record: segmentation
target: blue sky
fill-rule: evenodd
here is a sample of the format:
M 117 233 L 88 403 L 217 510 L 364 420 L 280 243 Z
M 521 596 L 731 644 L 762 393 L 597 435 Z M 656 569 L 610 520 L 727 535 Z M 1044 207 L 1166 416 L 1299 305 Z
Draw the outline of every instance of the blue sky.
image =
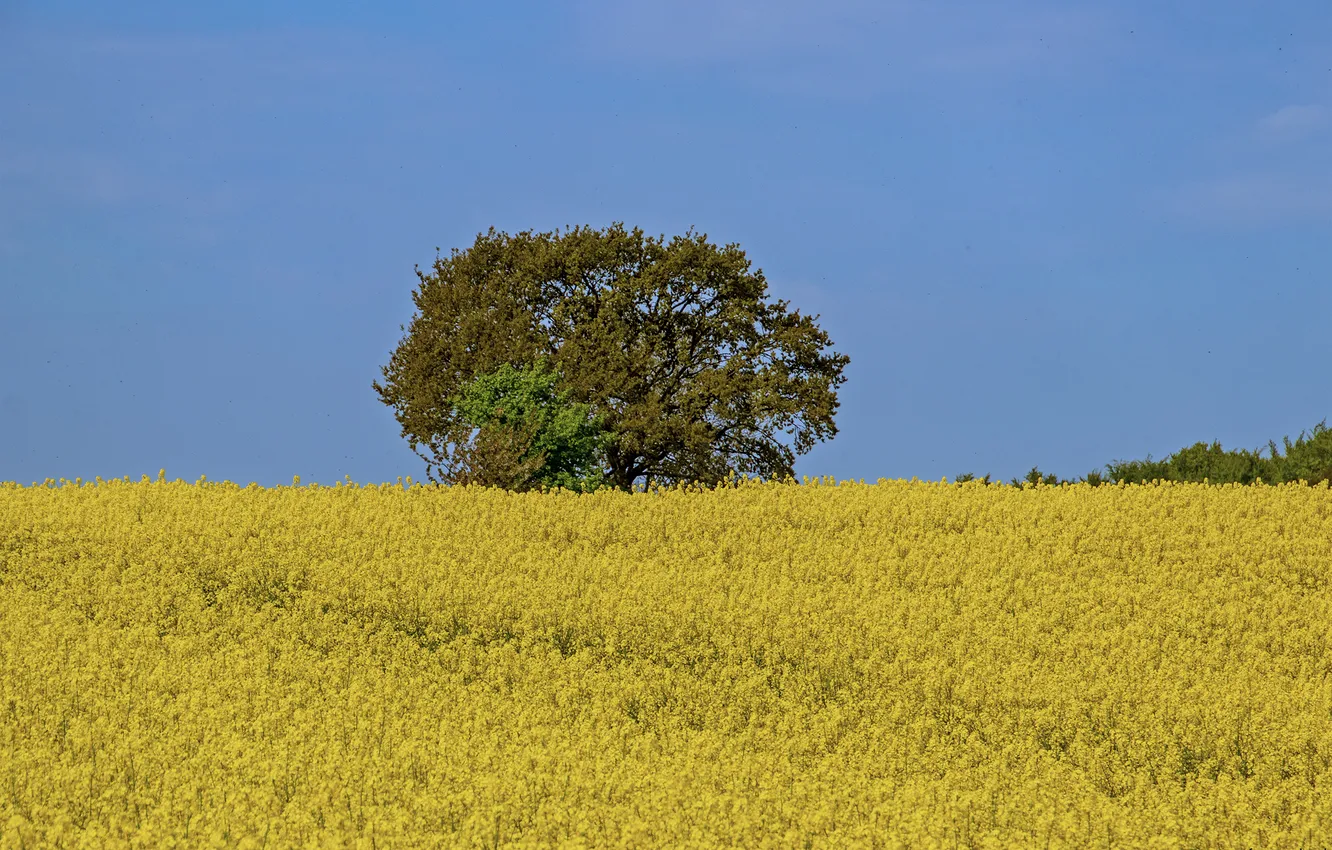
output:
M 1332 5 L 1323 0 L 1043 3 L 719 0 L 355 4 L 330 2 L 192 4 L 0 0 L 0 481 L 157 476 L 261 483 L 423 480 L 425 469 L 370 386 L 412 317 L 413 268 L 493 227 L 510 232 L 622 221 L 668 237 L 693 226 L 717 243 L 738 242 L 769 280 L 770 296 L 812 314 L 850 360 L 834 437 L 797 460 L 797 475 L 862 479 L 1024 474 L 1032 465 L 1071 478 L 1118 459 L 1160 457 L 1201 439 L 1252 449 L 1331 417 L 1332 213 Z

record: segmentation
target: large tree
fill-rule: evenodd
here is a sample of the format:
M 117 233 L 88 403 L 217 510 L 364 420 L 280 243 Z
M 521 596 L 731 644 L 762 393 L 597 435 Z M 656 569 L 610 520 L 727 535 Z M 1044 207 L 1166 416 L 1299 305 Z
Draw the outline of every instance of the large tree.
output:
M 787 311 L 787 301 L 766 301 L 767 283 L 736 244 L 719 247 L 692 231 L 667 241 L 617 223 L 606 229 L 572 228 L 563 233 L 480 233 L 471 248 L 437 258 L 429 274 L 417 267 L 416 313 L 374 389 L 395 414 L 412 449 L 427 462 L 430 479 L 438 469 L 449 482 L 474 428 L 451 401 L 471 382 L 504 366 L 527 367 L 544 357 L 560 377 L 561 390 L 591 413 L 609 432 L 602 458 L 606 484 L 629 491 L 640 477 L 668 485 L 680 482 L 718 483 L 734 473 L 773 479 L 793 475 L 794 451 L 778 440 L 778 431 L 792 436 L 796 454 L 838 433 L 833 420 L 848 356 L 824 352 L 832 343 L 811 317 Z
M 519 491 L 560 487 L 577 491 L 595 490 L 602 484 L 601 453 L 608 434 L 588 414 L 588 406 L 569 402 L 567 392 L 557 391 L 558 375 L 548 370 L 542 357 L 531 369 L 517 369 L 506 363 L 493 373 L 479 376 L 449 401 L 464 421 L 478 429 L 473 442 L 455 451 L 452 481 L 462 484 L 472 483 Z

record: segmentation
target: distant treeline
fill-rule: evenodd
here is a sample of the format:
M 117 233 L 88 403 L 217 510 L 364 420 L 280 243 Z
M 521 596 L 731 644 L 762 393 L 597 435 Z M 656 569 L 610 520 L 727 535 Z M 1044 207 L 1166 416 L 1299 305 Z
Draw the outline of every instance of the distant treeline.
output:
M 1094 471 L 1079 479 L 1065 481 L 1052 474 L 1044 474 L 1034 466 L 1024 479 L 1015 478 L 1008 482 L 1016 487 L 1024 483 L 1056 485 L 1066 483 L 1087 483 L 1093 485 L 1149 482 L 1156 479 L 1183 482 L 1207 482 L 1215 484 L 1253 484 L 1260 480 L 1269 484 L 1304 481 L 1311 485 L 1332 481 L 1332 429 L 1328 429 L 1324 418 L 1313 430 L 1307 440 L 1303 432 L 1294 442 L 1284 436 L 1284 456 L 1274 440 L 1268 442 L 1269 456 L 1262 456 L 1262 449 L 1225 451 L 1219 442 L 1208 444 L 1201 442 L 1180 450 L 1162 460 L 1153 461 L 1150 453 L 1145 460 L 1115 461 L 1107 465 L 1104 473 Z M 957 477 L 956 482 L 976 480 L 975 476 L 969 473 Z M 981 481 L 991 483 L 988 473 Z

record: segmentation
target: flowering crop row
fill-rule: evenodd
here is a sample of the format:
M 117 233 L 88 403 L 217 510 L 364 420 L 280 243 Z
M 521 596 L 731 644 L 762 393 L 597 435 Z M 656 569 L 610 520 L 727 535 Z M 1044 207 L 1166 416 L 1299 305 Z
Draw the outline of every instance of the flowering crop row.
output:
M 1326 487 L 1189 485 L 992 487 L 919 482 L 743 484 L 707 492 L 516 493 L 470 487 L 241 487 L 159 481 L 0 488 L 0 847 L 1230 847 L 1332 847 L 1332 494 Z

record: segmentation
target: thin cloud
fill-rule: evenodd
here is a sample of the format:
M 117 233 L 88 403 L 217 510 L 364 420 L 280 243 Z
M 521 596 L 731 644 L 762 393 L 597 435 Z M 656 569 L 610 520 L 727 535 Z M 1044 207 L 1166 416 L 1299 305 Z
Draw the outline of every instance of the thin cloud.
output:
M 1257 123 L 1256 132 L 1260 139 L 1271 142 L 1290 142 L 1303 140 L 1321 131 L 1332 123 L 1332 110 L 1320 105 L 1288 105 L 1264 117 Z
M 19 0 L 0 0 L 0 44 L 7 44 L 17 41 L 17 36 L 26 16 L 25 4 Z
M 775 81 L 778 88 L 820 89 L 829 95 L 891 86 L 891 75 L 901 79 L 921 74 L 977 80 L 1067 69 L 1103 58 L 1119 47 L 1109 18 L 1101 11 L 1064 4 L 1025 7 L 1019 12 L 985 3 L 961 3 L 942 9 L 932 4 L 854 0 L 771 0 L 722 0 L 708 3 L 701 0 L 584 0 L 578 7 L 577 23 L 585 55 L 618 61 L 669 67 L 719 67 L 739 70 L 749 81 L 760 85 Z
M 1235 225 L 1259 225 L 1295 219 L 1332 219 L 1332 174 L 1312 179 L 1272 174 L 1247 174 L 1217 179 L 1165 193 L 1163 199 L 1168 212 L 1204 223 Z
M 233 213 L 242 208 L 253 194 L 252 190 L 233 184 L 207 185 L 156 174 L 125 159 L 84 150 L 66 149 L 0 148 L 0 192 L 34 206 L 45 205 L 56 199 L 93 209 L 120 210 L 153 206 L 176 210 L 188 216 L 211 216 Z
M 47 194 L 53 194 L 93 205 L 112 206 L 143 199 L 151 195 L 143 175 L 136 174 L 124 163 L 113 158 L 83 151 L 25 150 L 0 150 L 0 186 L 7 185 L 13 190 L 26 186 Z
M 193 34 L 67 32 L 47 29 L 26 33 L 23 46 L 31 55 L 44 56 L 60 53 L 89 58 L 167 63 L 185 62 L 208 67 L 243 65 L 247 74 L 256 77 L 286 77 L 300 81 L 362 73 L 401 70 L 411 67 L 410 63 L 396 57 L 375 41 L 356 34 L 334 31 L 274 30 L 239 33 Z
M 927 66 L 938 70 L 963 74 L 986 74 L 1070 66 L 1083 59 L 1106 55 L 1114 40 L 1109 36 L 1111 21 L 1099 12 L 1061 6 L 1044 9 L 1032 9 L 1019 14 L 989 12 L 972 17 L 964 17 L 969 23 L 959 25 L 953 16 L 935 13 L 921 24 L 933 44 L 922 46 L 920 59 Z
M 69 116 L 81 108 L 97 111 L 103 105 L 86 93 L 93 88 L 81 82 L 94 76 L 179 81 L 176 91 L 151 90 L 156 99 L 147 107 L 116 116 L 118 125 L 129 126 L 171 151 L 190 150 L 190 159 L 222 161 L 250 140 L 235 141 L 229 116 L 302 108 L 340 109 L 350 90 L 409 89 L 425 85 L 420 62 L 357 34 L 272 32 L 207 35 L 175 34 L 103 34 L 46 29 L 27 33 L 16 51 L 0 52 L 0 72 L 43 74 L 69 65 L 69 56 L 81 57 L 75 71 L 59 81 L 69 98 L 32 105 L 17 91 L 0 95 L 0 110 L 12 104 L 43 120 L 32 122 L 26 136 L 0 137 L 0 195 L 38 207 L 64 202 L 99 209 L 161 207 L 200 217 L 235 213 L 262 196 L 265 188 L 239 174 L 201 180 L 180 164 L 96 134 L 71 132 Z M 220 139 L 211 132 L 214 126 L 224 129 Z
M 788 52 L 818 52 L 855 42 L 861 28 L 892 16 L 900 4 L 839 0 L 822 3 L 789 0 L 761 3 L 745 0 L 678 0 L 669 3 L 652 0 L 587 0 L 578 6 L 578 21 L 584 33 L 598 40 L 608 35 L 611 54 L 674 64 L 704 61 L 724 63 L 739 58 L 752 58 Z

